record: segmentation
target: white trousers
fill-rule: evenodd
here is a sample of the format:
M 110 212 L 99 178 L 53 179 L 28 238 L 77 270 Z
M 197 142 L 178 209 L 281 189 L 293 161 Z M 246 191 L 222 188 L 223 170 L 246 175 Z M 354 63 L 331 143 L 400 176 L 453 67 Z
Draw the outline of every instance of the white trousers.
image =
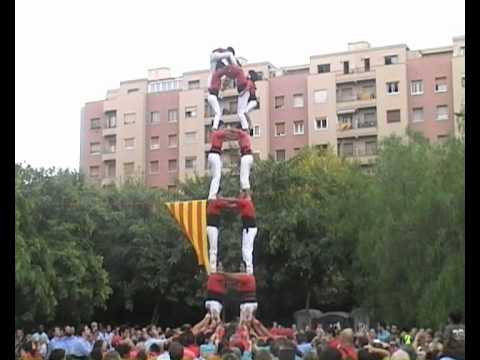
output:
M 229 63 L 224 60 L 226 60 L 230 61 L 230 63 L 238 65 L 237 61 L 234 55 L 229 51 L 225 51 L 227 52 L 215 52 L 211 53 L 210 58 L 210 72 L 207 83 L 209 88 L 210 86 L 211 80 L 216 67 L 217 62 L 223 59 L 226 66 Z
M 253 320 L 253 316 L 256 311 L 258 306 L 258 302 L 247 302 L 249 303 L 244 303 L 240 305 L 240 322 L 245 321 L 249 321 Z
M 257 233 L 257 228 L 250 228 L 242 230 L 242 254 L 243 260 L 246 264 L 246 272 L 249 274 L 253 274 L 253 255 L 254 243 L 255 237 Z
M 250 183 L 249 179 L 251 168 L 253 164 L 254 159 L 252 154 L 246 154 L 241 157 L 240 168 L 240 185 L 242 190 L 249 190 L 250 188 Z
M 257 102 L 256 100 L 248 101 L 250 96 L 250 95 L 249 91 L 245 91 L 238 97 L 237 110 L 237 114 L 240 120 L 242 129 L 248 129 L 249 127 L 248 121 L 246 115 L 247 114 L 257 106 Z
M 209 153 L 208 157 L 208 161 L 210 172 L 212 177 L 210 187 L 208 199 L 215 199 L 218 192 L 220 186 L 222 166 L 222 162 L 220 154 L 216 153 Z
M 214 95 L 208 93 L 207 100 L 209 104 L 212 108 L 214 112 L 214 117 L 212 129 L 217 131 L 222 116 L 223 108 L 223 102 L 219 101 L 218 97 Z
M 206 310 L 216 317 L 220 317 L 221 312 L 223 307 L 221 303 L 217 301 L 213 300 L 209 300 L 205 302 L 205 304 Z
M 217 262 L 218 242 L 218 238 L 219 230 L 217 227 L 213 226 L 207 226 L 207 233 L 209 245 L 209 259 L 211 272 L 214 273 L 217 271 Z

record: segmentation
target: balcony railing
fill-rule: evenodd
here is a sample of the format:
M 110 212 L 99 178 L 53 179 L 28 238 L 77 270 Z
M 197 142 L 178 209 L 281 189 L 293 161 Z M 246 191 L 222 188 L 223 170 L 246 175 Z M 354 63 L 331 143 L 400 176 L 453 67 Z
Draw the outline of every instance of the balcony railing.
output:
M 341 96 L 337 97 L 337 102 L 343 102 L 362 101 L 367 101 L 376 99 L 376 95 L 375 93 L 361 92 L 362 93 L 353 94 L 352 96 L 348 97 L 343 97 Z
M 352 150 L 354 151 L 347 151 L 340 149 L 340 155 L 346 157 L 358 157 L 371 156 L 375 156 L 379 153 L 376 147 L 371 147 L 373 148 L 356 148 Z
M 377 126 L 377 120 L 357 120 L 355 119 L 351 122 L 340 122 L 338 125 L 337 129 L 340 131 L 352 130 L 355 129 L 372 128 Z

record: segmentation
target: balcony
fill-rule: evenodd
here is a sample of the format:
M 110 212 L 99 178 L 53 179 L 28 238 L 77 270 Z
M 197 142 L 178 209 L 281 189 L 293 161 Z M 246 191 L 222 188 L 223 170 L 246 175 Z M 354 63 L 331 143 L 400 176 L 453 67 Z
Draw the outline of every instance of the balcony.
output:
M 106 136 L 116 135 L 116 127 L 108 127 L 110 128 L 105 127 L 102 131 L 102 135 L 105 137 Z
M 373 162 L 376 158 L 378 154 L 377 147 L 359 147 L 349 150 L 351 151 L 345 151 L 340 145 L 339 150 L 339 156 L 342 156 L 351 161 L 358 161 L 363 164 L 369 163 Z
M 102 161 L 108 161 L 115 160 L 116 158 L 116 150 L 114 146 L 113 148 L 107 149 L 105 149 L 102 153 Z
M 374 110 L 366 111 L 361 111 L 354 113 L 342 114 L 338 114 L 337 133 L 337 138 L 354 138 L 366 136 L 375 136 L 377 133 L 377 124 L 376 111 Z
M 106 177 L 101 180 L 101 185 L 102 187 L 106 187 L 115 185 L 115 178 L 113 177 Z
M 353 94 L 352 96 L 337 97 L 337 110 L 347 109 L 351 109 L 372 107 L 376 107 L 376 94 L 369 92 L 361 92 Z
M 336 79 L 337 83 L 362 81 L 374 79 L 376 78 L 376 73 L 374 69 L 370 68 L 371 69 L 366 69 L 363 67 L 359 68 L 351 68 L 348 73 L 340 72 L 336 72 Z

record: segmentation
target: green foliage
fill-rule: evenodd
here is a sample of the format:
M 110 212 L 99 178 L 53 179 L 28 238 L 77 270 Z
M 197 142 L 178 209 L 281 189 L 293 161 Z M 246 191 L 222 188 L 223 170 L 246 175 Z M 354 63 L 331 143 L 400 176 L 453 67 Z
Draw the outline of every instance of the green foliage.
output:
M 389 138 L 381 146 L 380 154 L 371 172 L 366 173 L 359 164 L 347 161 L 331 153 L 306 149 L 290 160 L 279 162 L 268 160 L 255 162 L 251 177 L 259 231 L 255 244 L 255 268 L 261 318 L 284 319 L 294 311 L 305 306 L 325 310 L 348 310 L 355 306 L 366 306 L 380 318 L 403 325 L 421 324 L 431 326 L 440 324 L 452 308 L 464 309 L 464 138 L 451 138 L 444 144 L 432 145 L 416 134 L 407 139 Z M 87 185 L 79 174 L 55 169 L 45 170 L 16 165 L 15 245 L 16 249 L 16 320 L 23 322 L 42 320 L 80 320 L 90 318 L 94 309 L 109 307 L 105 317 L 119 321 L 139 317 L 168 324 L 178 321 L 194 321 L 202 315 L 205 273 L 197 264 L 194 252 L 163 204 L 169 200 L 205 199 L 209 185 L 209 177 L 195 177 L 180 184 L 176 194 L 147 188 L 137 181 L 129 183 L 120 188 L 100 189 Z M 219 245 L 219 255 L 226 271 L 238 271 L 241 259 L 241 223 L 237 214 L 228 212 L 223 216 Z M 237 196 L 239 187 L 238 167 L 233 166 L 222 178 L 222 195 Z

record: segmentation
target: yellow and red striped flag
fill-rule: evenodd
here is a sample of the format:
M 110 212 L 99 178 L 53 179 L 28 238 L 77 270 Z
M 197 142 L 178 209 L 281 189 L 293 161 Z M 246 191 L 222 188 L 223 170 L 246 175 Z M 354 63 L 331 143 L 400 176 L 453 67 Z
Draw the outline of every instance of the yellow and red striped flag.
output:
M 210 273 L 208 249 L 208 243 L 206 227 L 206 214 L 207 200 L 195 200 L 191 201 L 185 201 L 169 202 L 165 204 L 173 217 L 180 226 L 185 235 L 192 244 L 198 259 L 198 264 L 205 266 L 207 273 Z

